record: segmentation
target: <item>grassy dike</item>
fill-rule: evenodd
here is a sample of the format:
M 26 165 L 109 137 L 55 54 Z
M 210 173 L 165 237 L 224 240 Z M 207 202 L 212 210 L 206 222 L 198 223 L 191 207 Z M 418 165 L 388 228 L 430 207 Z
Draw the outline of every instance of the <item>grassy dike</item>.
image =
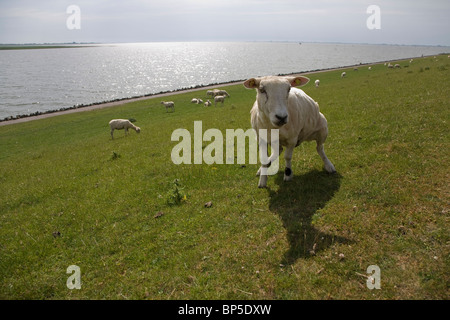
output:
M 313 143 L 304 143 L 295 150 L 292 164 L 294 181 L 282 183 L 283 160 L 278 175 L 269 177 L 268 189 L 257 189 L 256 165 L 174 165 L 171 160 L 171 150 L 178 142 L 171 142 L 171 133 L 178 128 L 187 128 L 193 136 L 194 121 L 202 120 L 203 132 L 209 128 L 228 129 L 248 129 L 255 92 L 237 84 L 225 87 L 231 96 L 224 107 L 207 108 L 189 103 L 192 97 L 206 98 L 206 90 L 124 104 L 120 106 L 59 116 L 0 127 L 0 299 L 449 299 L 449 100 L 450 60 L 445 56 L 416 58 L 412 63 L 401 61 L 402 69 L 389 69 L 382 64 L 345 70 L 348 76 L 341 80 L 339 70 L 308 75 L 312 81 L 302 89 L 318 102 L 329 123 L 329 136 L 324 148 L 339 173 L 332 175 L 325 173 Z M 116 131 L 114 140 L 110 139 L 108 123 L 111 118 L 135 118 L 142 131 L 139 135 L 132 131 L 125 138 L 123 131 Z M 381 289 L 369 290 L 366 285 L 369 265 L 377 265 L 381 272 Z M 70 275 L 66 271 L 70 265 L 80 266 L 82 289 L 68 289 L 66 282 Z M 162 99 L 175 101 L 176 112 L 168 114 L 160 103 Z M 320 89 L 314 87 L 314 79 L 321 79 Z M 211 200 L 212 207 L 204 207 Z

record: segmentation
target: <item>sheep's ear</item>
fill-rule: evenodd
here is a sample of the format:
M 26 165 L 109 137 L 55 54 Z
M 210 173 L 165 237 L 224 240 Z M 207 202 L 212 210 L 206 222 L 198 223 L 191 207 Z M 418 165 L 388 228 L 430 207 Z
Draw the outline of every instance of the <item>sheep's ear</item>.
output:
M 301 76 L 297 76 L 299 77 L 289 77 L 288 79 L 291 85 L 291 86 L 295 87 L 298 86 L 302 86 L 308 83 L 310 80 L 309 78 Z
M 259 83 L 260 81 L 259 79 L 251 78 L 244 82 L 244 86 L 249 89 L 254 89 L 259 87 Z

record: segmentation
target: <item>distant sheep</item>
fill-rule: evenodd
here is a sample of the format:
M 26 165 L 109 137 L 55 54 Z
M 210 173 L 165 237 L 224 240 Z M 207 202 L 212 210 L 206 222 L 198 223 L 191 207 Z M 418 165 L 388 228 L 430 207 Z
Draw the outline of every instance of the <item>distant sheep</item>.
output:
M 257 94 L 256 99 L 251 110 L 251 124 L 258 137 L 260 129 L 279 129 L 280 154 L 284 146 L 286 149 L 284 156 L 286 166 L 284 174 L 284 181 L 290 181 L 293 177 L 291 166 L 292 155 L 295 147 L 300 145 L 304 141 L 310 141 L 315 140 L 317 144 L 316 149 L 323 162 L 327 172 L 332 173 L 336 172 L 335 168 L 325 154 L 323 145 L 328 134 L 327 121 L 323 114 L 319 111 L 319 107 L 317 103 L 302 90 L 294 87 L 304 85 L 310 80 L 304 77 L 284 77 L 268 76 L 270 77 L 252 78 L 245 81 L 244 86 L 249 89 L 256 89 Z M 260 176 L 258 187 L 262 188 L 266 186 L 268 177 L 263 168 L 267 169 L 276 159 L 278 155 L 274 152 L 268 160 L 268 164 L 261 166 L 256 174 Z M 268 144 L 271 139 L 267 137 Z
M 205 107 L 208 107 L 212 105 L 211 101 L 209 100 L 207 100 L 204 104 Z
M 369 66 L 368 69 L 369 71 L 372 70 L 372 67 Z
M 111 131 L 111 135 L 112 139 L 114 139 L 113 134 L 114 130 L 120 130 L 124 129 L 125 131 L 125 135 L 127 135 L 128 131 L 130 128 L 134 130 L 138 133 L 140 133 L 140 128 L 136 126 L 128 120 L 124 119 L 114 119 L 110 121 L 109 124 Z
M 216 107 L 217 105 L 218 101 L 219 102 L 223 103 L 221 104 L 223 105 L 225 98 L 225 96 L 218 95 L 214 97 L 215 105 Z
M 390 68 L 394 68 L 394 66 L 390 63 L 388 63 L 387 67 Z
M 218 90 L 214 92 L 216 97 L 216 95 L 220 95 L 226 97 L 230 97 L 230 95 L 226 92 L 228 91 L 222 90 Z
M 394 68 L 401 68 L 400 64 L 396 64 L 395 63 Z
M 315 86 L 316 88 L 319 87 L 320 83 L 320 80 L 318 79 L 316 80 L 315 81 Z
M 341 74 L 341 78 L 344 78 L 346 76 L 346 72 L 342 72 Z
M 191 101 L 191 103 L 199 104 L 203 104 L 203 100 L 199 98 L 193 98 Z
M 173 113 L 175 111 L 174 106 L 174 102 L 172 101 L 167 101 L 169 102 L 163 101 L 161 101 L 161 105 L 162 103 L 165 107 L 166 108 L 166 112 L 168 112 L 169 108 L 170 110 L 171 108 Z
M 212 90 L 208 90 L 207 93 L 208 96 L 214 97 L 219 95 L 227 97 L 231 97 L 230 96 L 225 90 L 214 89 Z

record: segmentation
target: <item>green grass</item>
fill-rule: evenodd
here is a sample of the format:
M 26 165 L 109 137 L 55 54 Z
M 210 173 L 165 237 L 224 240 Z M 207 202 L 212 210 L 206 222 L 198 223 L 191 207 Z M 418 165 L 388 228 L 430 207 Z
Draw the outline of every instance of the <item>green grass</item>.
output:
M 232 129 L 250 127 L 250 111 L 256 93 L 239 85 L 225 87 L 231 96 L 224 107 L 208 108 L 188 103 L 192 97 L 205 97 L 206 90 L 179 94 L 163 99 L 175 101 L 176 113 L 166 113 L 158 98 L 92 111 L 66 115 L 0 127 L 0 299 L 11 299 L 449 299 L 449 127 L 448 91 L 450 60 L 445 56 L 417 59 L 407 68 L 391 70 L 381 64 L 373 66 L 371 71 L 361 65 L 358 72 L 349 68 L 345 79 L 340 78 L 341 70 L 308 75 L 312 81 L 302 89 L 318 102 L 329 123 L 329 136 L 324 148 L 339 173 L 332 175 L 325 173 L 313 143 L 304 143 L 293 152 L 294 181 L 282 182 L 283 160 L 278 175 L 269 177 L 268 189 L 257 189 L 256 165 L 174 165 L 169 156 L 177 142 L 171 142 L 171 133 L 179 127 L 193 132 L 194 121 L 203 120 L 203 133 L 207 128 Z M 110 139 L 108 123 L 111 118 L 135 118 L 142 133 L 116 131 L 114 140 Z M 365 276 L 368 265 L 378 265 L 381 270 L 381 290 L 368 290 Z M 70 290 L 66 287 L 69 265 L 80 266 L 82 288 Z M 314 79 L 321 79 L 320 89 L 314 87 Z

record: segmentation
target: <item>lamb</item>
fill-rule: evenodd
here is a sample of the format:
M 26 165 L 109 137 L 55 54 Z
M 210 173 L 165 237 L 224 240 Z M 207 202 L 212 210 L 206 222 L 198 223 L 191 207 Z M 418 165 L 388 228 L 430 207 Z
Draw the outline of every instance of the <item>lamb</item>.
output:
M 134 130 L 138 133 L 140 133 L 140 128 L 136 126 L 128 120 L 124 119 L 114 119 L 109 122 L 109 125 L 111 129 L 111 135 L 112 139 L 114 139 L 113 134 L 114 130 L 120 130 L 125 129 L 125 135 L 127 135 L 128 131 L 130 128 Z
M 341 78 L 344 78 L 346 76 L 346 72 L 342 72 L 341 74 Z
M 223 103 L 221 104 L 223 105 L 225 98 L 225 96 L 218 95 L 214 97 L 215 105 L 216 107 L 217 105 L 218 101 L 219 102 Z
M 283 145 L 286 149 L 284 156 L 286 166 L 284 174 L 284 181 L 290 181 L 293 177 L 291 166 L 291 161 L 294 148 L 299 145 L 304 141 L 310 141 L 315 140 L 317 144 L 316 149 L 324 164 L 325 170 L 330 173 L 336 172 L 335 168 L 325 154 L 323 145 L 328 134 L 327 121 L 323 114 L 319 111 L 319 107 L 317 103 L 303 91 L 297 88 L 290 88 L 297 86 L 304 85 L 309 82 L 309 79 L 301 76 L 297 77 L 286 77 L 268 76 L 270 77 L 252 78 L 245 81 L 244 86 L 250 89 L 256 89 L 257 93 L 255 102 L 251 111 L 251 125 L 259 138 L 259 129 L 279 129 L 279 139 L 280 152 L 281 154 Z M 267 176 L 262 169 L 270 167 L 270 164 L 279 156 L 274 152 L 268 160 L 268 164 L 260 167 L 257 173 L 260 177 L 258 187 L 262 188 L 266 187 L 267 181 Z M 271 141 L 270 134 L 271 130 L 267 130 L 267 141 Z
M 170 108 L 172 109 L 172 112 L 176 111 L 174 109 L 174 102 L 172 101 L 164 102 L 166 101 L 161 101 L 161 105 L 162 104 L 165 106 L 166 110 L 167 113 Z
M 205 107 L 208 107 L 212 105 L 211 101 L 209 100 L 207 100 L 204 104 Z
M 318 79 L 316 80 L 315 81 L 315 87 L 318 88 L 320 84 L 320 80 Z

